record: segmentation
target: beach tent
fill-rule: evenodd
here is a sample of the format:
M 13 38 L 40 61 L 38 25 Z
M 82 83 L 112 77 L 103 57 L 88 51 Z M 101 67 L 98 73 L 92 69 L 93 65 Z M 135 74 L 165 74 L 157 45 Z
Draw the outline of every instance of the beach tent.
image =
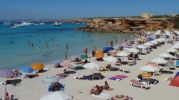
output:
M 175 76 L 171 82 L 170 81 L 170 86 L 174 86 L 179 87 L 179 72 L 177 72 Z
M 46 95 L 40 98 L 40 100 L 72 100 L 72 97 L 67 95 L 63 92 L 57 91 L 58 92 L 53 92 Z
M 39 70 L 37 71 L 42 70 L 43 70 L 44 66 L 44 64 L 39 63 L 35 63 L 31 65 L 32 69 L 35 70 Z
M 125 51 L 120 51 L 122 52 L 118 52 L 116 55 L 121 57 L 125 57 L 129 55 L 129 53 Z
M 104 57 L 104 53 L 103 50 L 96 50 L 95 53 L 96 58 L 103 58 Z
M 114 48 L 112 47 L 104 47 L 103 50 L 105 53 L 111 51 L 109 50 L 114 50 Z
M 22 66 L 20 70 L 23 72 L 28 73 L 32 73 L 33 71 L 32 67 L 28 66 Z
M 156 57 L 158 58 L 154 58 L 151 62 L 158 64 L 166 64 L 168 62 L 166 60 L 160 57 Z
M 175 58 L 175 57 L 167 53 L 163 53 L 159 55 L 160 57 L 165 58 Z
M 2 77 L 9 78 L 14 76 L 14 72 L 10 69 L 3 69 L 5 70 L 0 70 L 0 77 Z
M 104 60 L 108 62 L 115 62 L 113 63 L 117 62 L 117 58 L 110 56 L 106 56 L 108 57 L 103 57 L 103 61 Z
M 97 64 L 93 62 L 89 63 L 88 63 L 83 66 L 85 68 L 94 70 L 93 69 L 99 70 L 100 66 Z

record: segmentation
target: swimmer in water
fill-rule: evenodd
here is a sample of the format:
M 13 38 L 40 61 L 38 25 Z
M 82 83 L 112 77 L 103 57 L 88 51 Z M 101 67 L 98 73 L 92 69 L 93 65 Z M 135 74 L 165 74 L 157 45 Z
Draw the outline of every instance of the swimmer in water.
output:
M 45 47 L 48 48 L 48 44 L 49 43 L 45 42 Z

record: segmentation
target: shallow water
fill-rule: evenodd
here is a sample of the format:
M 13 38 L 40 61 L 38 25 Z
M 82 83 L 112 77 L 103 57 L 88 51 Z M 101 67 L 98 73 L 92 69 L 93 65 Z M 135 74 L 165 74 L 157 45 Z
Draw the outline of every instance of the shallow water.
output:
M 92 33 L 80 31 L 75 31 L 76 28 L 84 25 L 83 23 L 79 24 L 64 24 L 61 26 L 53 26 L 52 24 L 48 23 L 49 24 L 41 25 L 35 25 L 20 27 L 15 29 L 11 29 L 9 26 L 1 25 L 0 26 L 0 68 L 13 68 L 18 67 L 24 65 L 29 65 L 36 62 L 47 63 L 52 62 L 56 60 L 63 60 L 65 55 L 66 45 L 67 43 L 69 47 L 68 54 L 68 56 L 78 55 L 82 54 L 83 48 L 88 47 L 90 53 L 94 46 L 98 49 L 100 49 L 105 46 L 106 46 L 106 41 L 115 40 L 119 43 L 125 40 L 126 39 L 130 39 L 131 33 L 127 34 L 107 33 L 98 33 L 92 32 Z

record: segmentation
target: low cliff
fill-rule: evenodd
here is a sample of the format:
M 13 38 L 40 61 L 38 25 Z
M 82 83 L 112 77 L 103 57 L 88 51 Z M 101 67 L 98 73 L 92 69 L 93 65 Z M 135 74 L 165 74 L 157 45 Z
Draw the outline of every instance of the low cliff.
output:
M 93 19 L 88 21 L 87 24 L 87 26 L 79 28 L 81 30 L 92 32 L 140 32 L 149 30 L 149 31 L 153 30 L 164 29 L 172 30 L 174 25 L 172 20 L 171 19 L 161 18 L 156 18 L 148 19 L 136 18 L 124 19 L 126 18 L 121 19 L 117 19 L 109 18 L 111 19 L 105 18 L 106 19 L 100 18 L 96 18 L 98 19 Z

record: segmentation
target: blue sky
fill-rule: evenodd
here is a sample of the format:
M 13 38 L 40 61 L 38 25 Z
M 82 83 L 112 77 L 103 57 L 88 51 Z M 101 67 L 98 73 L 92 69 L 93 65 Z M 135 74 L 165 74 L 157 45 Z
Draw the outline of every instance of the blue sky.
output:
M 82 18 L 86 17 L 107 16 L 128 16 L 139 15 L 143 12 L 148 12 L 154 14 L 152 15 L 166 14 L 170 14 L 179 13 L 179 1 L 177 0 L 0 0 L 0 20 L 19 19 L 50 19 L 71 18 Z

